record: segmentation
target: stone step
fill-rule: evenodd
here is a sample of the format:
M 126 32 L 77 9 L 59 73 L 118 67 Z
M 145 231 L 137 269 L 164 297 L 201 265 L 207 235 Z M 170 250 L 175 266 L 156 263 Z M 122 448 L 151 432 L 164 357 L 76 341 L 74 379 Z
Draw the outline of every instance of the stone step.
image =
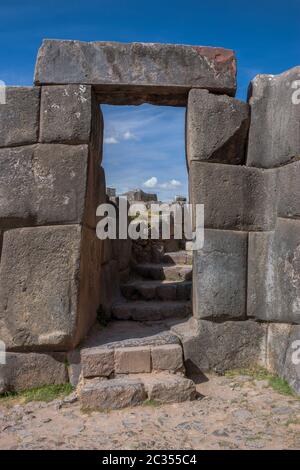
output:
M 191 302 L 187 301 L 132 301 L 124 302 L 126 301 L 117 303 L 112 306 L 112 315 L 115 319 L 122 320 L 149 321 L 154 321 L 172 318 L 184 318 L 192 313 L 192 309 Z
M 144 323 L 135 321 L 119 321 L 110 321 L 104 329 L 101 325 L 95 325 L 82 345 L 81 350 L 99 347 L 113 349 L 126 347 L 147 346 L 159 346 L 167 344 L 180 344 L 178 336 L 170 331 L 174 323 L 169 321 Z M 179 319 L 175 324 L 181 321 Z
M 122 347 L 110 348 L 102 346 L 98 347 L 85 348 L 81 350 L 81 363 L 82 375 L 84 378 L 105 377 L 114 377 L 119 374 L 129 374 L 146 373 L 162 371 L 168 371 L 173 373 L 184 372 L 183 354 L 181 344 L 176 344 L 146 345 L 144 344 L 140 346 Z
M 184 265 L 192 265 L 192 261 L 193 257 L 191 252 L 186 250 L 183 250 L 175 252 L 165 253 L 164 254 L 162 258 L 162 263 L 170 264 L 175 265 L 173 264 Z
M 136 264 L 134 267 L 135 272 L 141 276 L 145 278 L 156 280 L 192 280 L 192 265 L 178 265 L 180 264 L 173 265 L 161 264 L 147 263 L 145 264 Z
M 196 397 L 196 388 L 193 381 L 177 374 L 161 373 L 157 374 L 149 374 L 141 378 L 144 384 L 148 399 L 161 403 L 175 403 L 194 400 Z
M 115 409 L 119 409 L 131 406 L 135 406 L 143 403 L 147 398 L 147 394 L 143 382 L 137 378 L 129 378 L 126 377 L 109 380 L 96 378 L 97 379 L 85 380 L 84 384 L 79 391 L 79 397 L 83 409 L 86 409 L 104 411 Z
M 81 404 L 84 409 L 88 409 L 104 411 L 115 409 L 119 409 L 131 406 L 136 406 L 148 400 L 154 400 L 160 403 L 170 403 L 188 401 L 192 400 L 196 398 L 196 392 L 195 385 L 192 381 L 177 374 L 160 373 L 158 374 L 149 374 L 138 376 L 132 376 L 130 375 L 109 380 L 107 379 L 86 379 L 79 391 L 79 395 Z
M 135 280 L 122 285 L 121 286 L 121 291 L 124 297 L 129 300 L 152 300 L 157 299 L 165 301 L 166 300 L 191 300 L 192 281 L 161 281 L 143 280 L 145 281 Z

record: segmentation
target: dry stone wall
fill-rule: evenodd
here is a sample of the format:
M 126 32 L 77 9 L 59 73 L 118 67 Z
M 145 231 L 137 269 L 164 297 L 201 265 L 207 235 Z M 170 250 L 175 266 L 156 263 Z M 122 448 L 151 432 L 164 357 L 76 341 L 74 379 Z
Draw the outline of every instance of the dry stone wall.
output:
M 299 106 L 292 100 L 293 82 L 299 72 L 299 67 L 278 76 L 259 76 L 254 79 L 250 88 L 249 106 L 243 102 L 242 106 L 233 98 L 217 96 L 202 90 L 192 90 L 189 95 L 187 111 L 187 156 L 189 169 L 190 195 L 193 204 L 204 204 L 205 216 L 205 240 L 203 249 L 194 254 L 193 296 L 194 306 L 194 317 L 198 320 L 198 334 L 189 336 L 186 331 L 182 333 L 186 347 L 187 357 L 203 369 L 206 357 L 207 367 L 223 368 L 230 357 L 231 367 L 235 364 L 242 366 L 249 365 L 247 354 L 289 381 L 293 388 L 300 394 L 300 366 L 291 360 L 295 339 L 300 340 L 300 270 L 299 255 L 300 251 L 299 190 L 300 173 L 298 157 L 300 153 L 299 136 Z M 224 331 L 239 331 L 240 339 L 253 323 L 253 319 L 256 323 L 256 335 L 259 340 L 259 361 L 253 351 L 253 344 L 243 343 L 243 359 L 230 340 L 224 337 Z M 222 348 L 212 345 L 210 341 L 222 342 Z M 245 123 L 250 121 L 250 108 L 251 118 L 248 137 Z M 232 320 L 244 320 L 235 327 Z M 207 320 L 214 322 L 214 326 L 208 326 Z M 220 358 L 214 359 L 211 350 Z
M 65 352 L 75 347 L 94 323 L 102 303 L 101 286 L 103 282 L 103 271 L 110 260 L 104 254 L 105 246 L 96 236 L 96 207 L 106 200 L 105 176 L 101 166 L 102 153 L 103 121 L 101 111 L 91 86 L 75 85 L 40 87 L 7 87 L 6 104 L 0 106 L 0 217 L 1 239 L 0 290 L 0 336 L 8 351 L 6 365 L 0 365 L 0 390 L 16 390 L 51 383 L 62 383 L 68 380 Z
M 105 175 L 101 165 L 102 153 L 103 121 L 99 103 L 122 104 L 150 103 L 187 106 L 186 125 L 186 144 L 190 200 L 205 205 L 205 241 L 203 249 L 194 253 L 193 278 L 193 320 L 173 328 L 183 344 L 186 363 L 203 371 L 212 368 L 217 370 L 261 364 L 288 380 L 294 390 L 300 393 L 300 370 L 293 358 L 294 346 L 300 335 L 300 188 L 300 161 L 299 103 L 292 98 L 299 71 L 299 66 L 278 76 L 257 76 L 252 82 L 248 104 L 234 98 L 236 87 L 236 65 L 233 51 L 217 48 L 160 44 L 125 44 L 106 42 L 86 43 L 75 41 L 46 41 L 40 47 L 36 66 L 34 87 L 7 87 L 6 104 L 0 106 L 0 240 L 1 252 L 0 275 L 0 337 L 8 347 L 8 363 L 0 368 L 0 390 L 20 389 L 47 383 L 62 383 L 68 379 L 66 360 L 73 362 L 72 374 L 79 366 L 75 348 L 99 316 L 109 314 L 112 298 L 117 295 L 119 278 L 127 277 L 131 246 L 125 241 L 98 240 L 95 234 L 97 205 L 106 201 Z
M 28 89 L 8 88 L 8 110 L 2 105 L 1 123 L 15 130 L 8 139 L 3 138 L 2 142 L 6 147 L 0 149 L 1 187 L 0 225 L 4 232 L 0 272 L 0 295 L 1 301 L 0 320 L 1 336 L 9 350 L 52 350 L 66 350 L 72 347 L 83 337 L 94 322 L 99 301 L 96 285 L 100 278 L 101 243 L 91 234 L 95 231 L 95 209 L 100 202 L 101 190 L 105 195 L 105 184 L 98 167 L 101 160 L 102 134 L 102 117 L 90 86 L 70 85 L 62 87 L 35 87 Z M 87 258 L 95 261 L 88 266 Z
M 259 320 L 268 322 L 267 364 L 269 368 L 287 380 L 295 391 L 300 394 L 300 366 L 297 352 L 300 342 L 300 265 L 299 261 L 300 245 L 300 226 L 299 213 L 300 175 L 299 171 L 300 139 L 299 123 L 300 111 L 298 86 L 299 66 L 279 75 L 259 75 L 251 82 L 249 102 L 251 109 L 251 122 L 247 158 L 247 165 L 277 171 L 277 202 L 276 206 L 277 216 L 276 225 L 268 231 L 254 232 L 249 235 L 248 300 L 248 315 Z

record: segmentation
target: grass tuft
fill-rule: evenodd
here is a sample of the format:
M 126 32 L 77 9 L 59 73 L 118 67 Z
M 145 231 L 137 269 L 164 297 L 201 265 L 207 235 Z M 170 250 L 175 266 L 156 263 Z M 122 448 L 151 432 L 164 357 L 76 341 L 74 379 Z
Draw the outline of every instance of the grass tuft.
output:
M 50 402 L 56 399 L 65 397 L 73 391 L 73 386 L 69 383 L 65 384 L 57 385 L 47 385 L 42 387 L 34 388 L 26 390 L 19 392 L 7 392 L 0 395 L 0 400 L 8 401 L 11 400 L 19 400 L 23 403 L 26 403 L 34 401 Z
M 274 390 L 283 395 L 292 396 L 296 396 L 295 394 L 287 382 L 287 381 L 277 376 L 270 376 L 268 380 L 269 380 L 269 384 Z
M 156 400 L 152 399 L 148 399 L 143 402 L 143 406 L 156 407 L 160 406 L 162 404 Z
M 229 370 L 225 372 L 225 376 L 230 377 L 234 377 L 242 375 L 248 376 L 253 380 L 267 380 L 270 387 L 277 392 L 283 395 L 299 398 L 293 391 L 289 385 L 287 381 L 269 372 L 265 369 L 261 367 L 254 367 L 247 369 L 239 369 Z

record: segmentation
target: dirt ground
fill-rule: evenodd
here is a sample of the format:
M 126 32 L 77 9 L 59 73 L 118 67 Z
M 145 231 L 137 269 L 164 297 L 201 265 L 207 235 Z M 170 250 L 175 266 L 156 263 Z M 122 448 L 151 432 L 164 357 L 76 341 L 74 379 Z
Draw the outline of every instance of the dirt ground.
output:
M 265 380 L 255 380 L 248 376 L 237 376 L 233 378 L 209 375 L 208 380 L 196 386 L 200 396 L 196 401 L 177 404 L 159 405 L 152 403 L 134 408 L 108 412 L 82 412 L 78 401 L 74 401 L 74 395 L 48 403 L 34 402 L 23 404 L 15 400 L 0 400 L 0 449 L 139 449 L 143 450 L 202 449 L 300 449 L 300 399 L 279 394 L 272 389 Z

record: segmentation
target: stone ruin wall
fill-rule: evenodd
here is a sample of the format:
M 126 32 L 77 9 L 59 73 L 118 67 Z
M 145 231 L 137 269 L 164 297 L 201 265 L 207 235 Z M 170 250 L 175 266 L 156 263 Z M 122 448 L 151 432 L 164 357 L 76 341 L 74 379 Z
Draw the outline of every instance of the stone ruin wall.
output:
M 2 245 L 0 271 L 0 338 L 7 344 L 8 364 L 0 368 L 0 389 L 17 389 L 70 380 L 79 358 L 73 352 L 95 321 L 100 306 L 109 306 L 115 292 L 119 274 L 128 268 L 130 250 L 124 250 L 123 241 L 113 244 L 95 237 L 96 207 L 105 200 L 105 176 L 101 167 L 103 120 L 98 103 L 123 104 L 149 103 L 186 106 L 186 142 L 190 200 L 205 205 L 205 244 L 203 250 L 194 253 L 193 272 L 193 319 L 178 328 L 187 364 L 201 370 L 243 367 L 260 364 L 287 379 L 293 388 L 300 394 L 300 375 L 291 359 L 294 340 L 300 339 L 300 213 L 300 135 L 299 128 L 300 108 L 292 103 L 292 82 L 298 78 L 299 67 L 277 76 L 257 76 L 252 83 L 249 104 L 235 99 L 235 59 L 232 51 L 202 47 L 146 44 L 86 43 L 74 41 L 44 41 L 38 55 L 34 87 L 8 87 L 7 103 L 0 106 L 0 225 Z
M 194 254 L 193 295 L 193 312 L 195 317 L 190 326 L 181 329 L 186 357 L 201 370 L 214 369 L 222 371 L 229 368 L 260 364 L 287 380 L 295 391 L 300 392 L 300 368 L 293 362 L 292 357 L 300 337 L 300 267 L 299 262 L 300 230 L 300 160 L 300 135 L 299 130 L 300 108 L 292 102 L 293 84 L 299 74 L 299 66 L 278 76 L 260 75 L 253 80 L 250 87 L 249 106 L 230 97 L 213 95 L 204 91 L 192 90 L 189 95 L 187 110 L 187 154 L 190 171 L 190 191 L 192 202 L 205 204 L 205 243 L 202 252 Z
M 6 345 L 8 366 L 0 366 L 0 389 L 18 389 L 50 383 L 60 383 L 69 380 L 66 364 L 70 362 L 67 355 L 86 335 L 98 315 L 108 315 L 113 298 L 119 293 L 119 277 L 127 274 L 130 257 L 129 240 L 99 241 L 95 234 L 97 206 L 106 201 L 105 175 L 101 163 L 102 158 L 103 118 L 91 86 L 73 84 L 65 86 L 43 87 L 8 87 L 6 91 L 6 104 L 0 107 L 0 178 L 1 196 L 0 215 L 1 237 L 0 336 Z M 71 352 L 70 361 L 74 358 Z

